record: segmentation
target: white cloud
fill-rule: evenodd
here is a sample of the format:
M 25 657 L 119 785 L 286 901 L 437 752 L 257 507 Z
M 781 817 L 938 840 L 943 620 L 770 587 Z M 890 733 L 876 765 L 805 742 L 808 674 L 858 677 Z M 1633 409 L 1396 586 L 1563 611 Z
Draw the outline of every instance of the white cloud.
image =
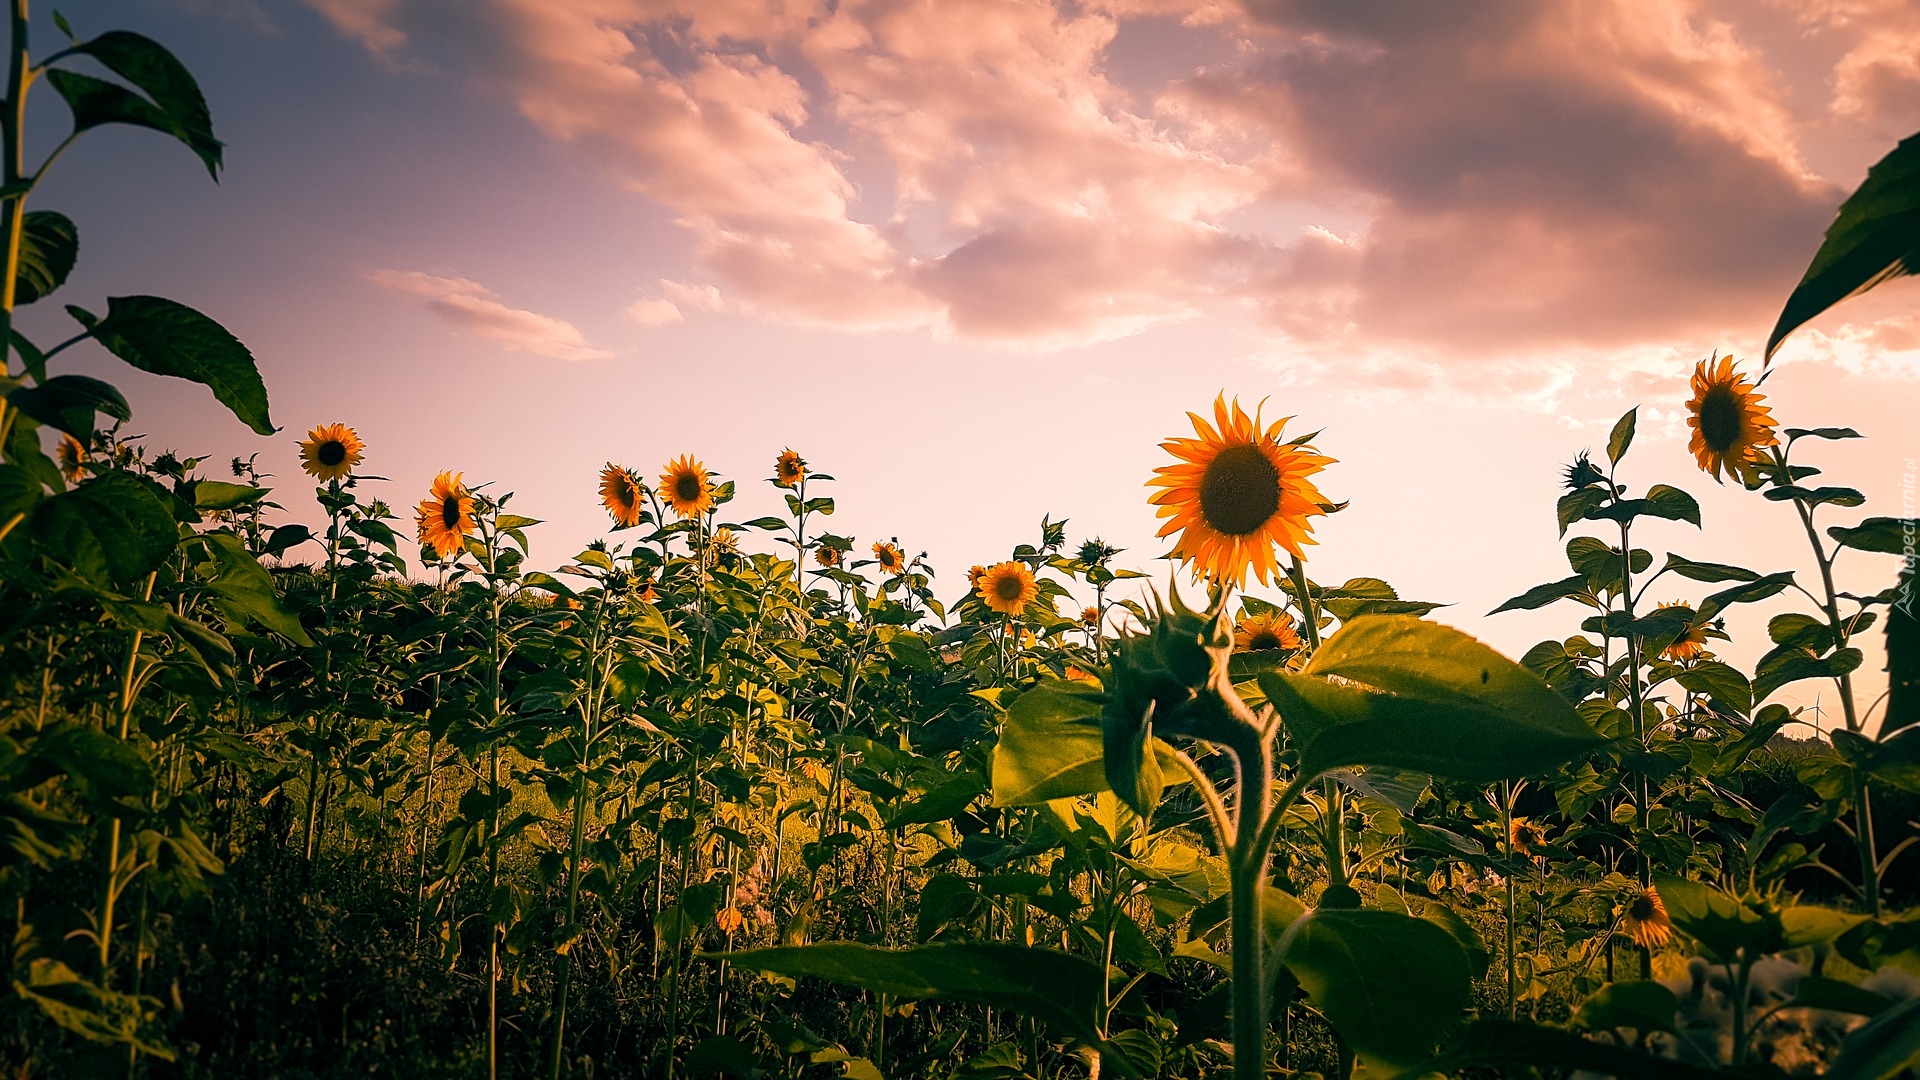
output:
M 563 320 L 506 305 L 488 288 L 470 279 L 438 276 L 418 271 L 378 269 L 368 275 L 369 280 L 384 288 L 424 298 L 429 311 L 474 337 L 500 345 L 507 349 L 567 361 L 608 359 L 614 354 L 591 345 L 574 325 Z

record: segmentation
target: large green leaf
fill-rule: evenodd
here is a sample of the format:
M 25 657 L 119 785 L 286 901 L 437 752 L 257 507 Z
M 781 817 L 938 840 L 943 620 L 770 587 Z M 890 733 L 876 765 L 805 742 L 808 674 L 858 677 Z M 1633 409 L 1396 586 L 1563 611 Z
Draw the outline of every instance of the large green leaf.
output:
M 1345 765 L 1385 765 L 1473 783 L 1525 776 L 1549 770 L 1599 745 L 1603 740 L 1566 700 L 1538 676 L 1456 629 L 1404 616 L 1369 616 L 1348 623 L 1321 648 L 1303 674 L 1267 673 L 1258 682 L 1280 713 L 1301 756 L 1301 770 L 1312 775 Z M 1334 676 L 1364 685 L 1336 684 L 1323 677 Z
M 1789 333 L 1838 303 L 1893 278 L 1913 273 L 1920 264 L 1920 134 L 1907 138 L 1869 170 L 1866 180 L 1842 205 L 1805 274 L 1788 299 L 1770 335 L 1765 354 L 1769 361 Z
M 51 211 L 30 211 L 23 217 L 19 267 L 16 276 L 15 304 L 28 304 L 44 297 L 59 288 L 66 280 L 77 260 L 78 247 L 77 226 L 64 215 Z
M 1448 1028 L 1459 1022 L 1470 1000 L 1471 980 L 1467 958 L 1453 935 L 1436 923 L 1394 912 L 1358 909 L 1318 909 L 1296 920 L 1280 942 L 1277 956 L 1306 989 L 1312 1001 L 1357 1054 L 1383 1066 L 1407 1065 L 1427 1059 Z
M 1101 715 L 1105 700 L 1102 692 L 1087 685 L 1055 682 L 1025 692 L 1010 703 L 998 743 L 992 754 L 992 793 L 995 806 L 1041 805 L 1052 800 L 1109 790 Z M 1162 772 L 1177 768 L 1166 745 L 1155 740 L 1155 769 Z
M 22 413 L 45 425 L 67 433 L 85 445 L 92 443 L 95 415 L 102 413 L 120 422 L 131 418 L 131 408 L 121 392 L 109 383 L 88 376 L 68 374 L 53 377 L 36 386 L 19 386 L 7 394 L 7 401 Z
M 85 310 L 70 305 L 67 309 L 107 350 L 136 367 L 152 373 L 183 378 L 203 384 L 244 423 L 260 435 L 274 434 L 266 390 L 251 352 L 219 323 L 186 305 L 154 296 L 109 297 L 108 315 L 100 320 Z
M 241 539 L 232 533 L 217 531 L 201 534 L 216 569 L 211 584 L 223 612 L 237 621 L 251 620 L 302 645 L 309 646 L 314 644 L 298 619 L 282 607 L 270 575 L 246 549 Z
M 1722 890 L 1687 879 L 1657 873 L 1654 884 L 1674 927 L 1700 944 L 1708 959 L 1721 963 L 1736 962 L 1743 952 L 1749 959 L 1784 947 L 1785 932 L 1777 915 L 1749 904 Z
M 1509 1067 L 1526 1075 L 1538 1069 L 1552 1069 L 1632 1080 L 1716 1080 L 1722 1073 L 1586 1038 L 1571 1032 L 1506 1019 L 1480 1019 L 1469 1027 L 1464 1038 L 1445 1054 L 1414 1069 L 1395 1074 L 1392 1080 L 1408 1080 L 1443 1072 L 1451 1076 L 1468 1067 Z
M 114 472 L 82 484 L 69 491 L 38 502 L 33 513 L 34 538 L 39 551 L 99 585 L 130 586 L 160 565 L 178 544 L 178 530 L 172 512 L 150 487 L 129 475 Z
M 108 123 L 128 123 L 172 135 L 199 156 L 215 180 L 222 163 L 222 144 L 213 134 L 209 110 L 193 75 L 166 48 L 141 35 L 126 31 L 111 31 L 68 48 L 61 56 L 74 54 L 89 55 L 146 93 L 144 98 L 112 83 L 60 69 L 50 69 L 46 76 L 72 109 L 76 132 Z
M 982 1004 L 1041 1019 L 1058 1033 L 1096 1046 L 1102 1044 L 1100 1015 L 1105 976 L 1100 967 L 1083 958 L 1055 950 L 992 942 L 962 942 L 893 949 L 844 941 L 798 946 L 772 947 L 710 956 L 744 968 L 793 978 L 814 977 L 911 1000 L 952 1000 Z
M 1826 1075 L 1829 1080 L 1886 1080 L 1903 1075 L 1908 1068 L 1920 1062 L 1920 998 L 1914 998 L 1882 1013 L 1862 1028 L 1848 1036 L 1842 1046 L 1840 1055 Z
M 1615 1028 L 1630 1028 L 1643 1034 L 1657 1031 L 1673 1033 L 1678 1003 L 1674 992 L 1661 983 L 1648 980 L 1630 980 L 1605 985 L 1582 1002 L 1572 1021 L 1573 1026 L 1588 1030 L 1605 1030 Z

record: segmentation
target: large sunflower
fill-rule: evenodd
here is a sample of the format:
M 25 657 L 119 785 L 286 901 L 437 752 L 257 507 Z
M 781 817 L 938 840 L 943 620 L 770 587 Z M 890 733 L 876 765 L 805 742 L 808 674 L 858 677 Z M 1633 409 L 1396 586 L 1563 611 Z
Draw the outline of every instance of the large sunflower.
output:
M 332 481 L 346 478 L 362 460 L 365 445 L 354 430 L 341 423 L 317 425 L 299 445 L 303 470 L 321 481 Z
M 600 491 L 602 502 L 616 525 L 624 528 L 639 524 L 646 488 L 631 470 L 608 463 L 600 475 Z
M 1157 535 L 1164 537 L 1180 532 L 1173 554 L 1189 564 L 1196 578 L 1204 577 L 1220 583 L 1242 584 L 1250 567 L 1263 583 L 1278 572 L 1275 545 L 1300 558 L 1302 544 L 1312 543 L 1310 517 L 1324 514 L 1323 498 L 1309 478 L 1332 462 L 1305 443 L 1281 443 L 1285 419 L 1263 428 L 1258 411 L 1250 418 L 1235 401 L 1230 408 L 1223 395 L 1216 399 L 1213 426 L 1196 414 L 1188 413 L 1198 438 L 1172 438 L 1160 444 L 1181 462 L 1156 469 L 1149 486 L 1164 489 L 1151 496 L 1159 517 L 1169 518 Z
M 1689 625 L 1685 631 L 1662 651 L 1662 657 L 1675 662 L 1685 662 L 1697 659 L 1704 654 L 1708 633 L 1708 625 L 1703 622 Z M 1684 609 L 1691 613 L 1690 605 L 1682 603 L 1659 603 L 1659 609 Z
M 676 515 L 682 518 L 693 518 L 705 513 L 713 507 L 713 486 L 710 475 L 702 463 L 687 454 L 670 462 L 661 476 L 659 492 Z
M 1688 403 L 1688 425 L 1694 430 L 1688 447 L 1701 469 L 1721 482 L 1723 471 L 1751 485 L 1758 483 L 1756 466 L 1762 459 L 1761 448 L 1778 445 L 1770 409 L 1760 404 L 1766 397 L 1755 392 L 1756 386 L 1734 368 L 1732 356 L 1701 361 L 1691 379 L 1693 397 Z
M 881 541 L 873 544 L 871 549 L 875 560 L 882 573 L 892 576 L 902 573 L 906 565 L 903 553 L 899 547 L 892 543 Z
M 462 473 L 441 472 L 433 483 L 430 496 L 418 505 L 416 516 L 419 543 L 424 547 L 430 547 L 440 559 L 450 558 L 464 548 L 464 538 L 474 530 L 473 500 L 462 482 Z
M 1038 594 L 1037 584 L 1030 568 L 1015 559 L 997 563 L 987 569 L 976 585 L 976 590 L 991 610 L 1008 616 L 1019 617 Z
M 775 484 L 784 487 L 795 487 L 807 477 L 807 463 L 798 453 L 789 448 L 782 451 L 775 462 Z
M 1300 648 L 1301 640 L 1290 619 L 1283 614 L 1267 613 L 1244 616 L 1236 625 L 1234 631 L 1234 649 L 1238 652 L 1281 650 L 1293 651 Z
M 1672 938 L 1672 924 L 1663 901 L 1654 887 L 1650 885 L 1637 890 L 1627 901 L 1621 913 L 1621 931 L 1643 948 L 1652 949 L 1666 945 Z

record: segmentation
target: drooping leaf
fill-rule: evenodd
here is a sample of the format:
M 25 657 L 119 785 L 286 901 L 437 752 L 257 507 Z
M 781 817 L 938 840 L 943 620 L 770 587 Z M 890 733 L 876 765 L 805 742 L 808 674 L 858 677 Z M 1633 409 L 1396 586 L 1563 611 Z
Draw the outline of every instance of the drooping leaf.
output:
M 145 99 L 115 84 L 55 68 L 46 74 L 73 111 L 76 131 L 112 122 L 135 124 L 174 136 L 200 157 L 215 181 L 222 163 L 222 144 L 213 135 L 209 110 L 193 75 L 165 47 L 141 35 L 126 31 L 111 31 L 70 47 L 64 54 L 89 55 L 142 91 Z
M 1598 745 L 1602 739 L 1546 681 L 1457 629 L 1404 616 L 1369 616 L 1347 624 L 1321 647 L 1303 674 L 1267 673 L 1258 682 L 1280 713 L 1301 752 L 1301 769 L 1310 775 L 1347 765 L 1384 765 L 1469 782 L 1521 777 L 1550 769 Z M 1328 675 L 1364 685 L 1342 685 L 1325 680 Z
M 1511 610 L 1534 610 L 1559 600 L 1578 595 L 1587 590 L 1586 576 L 1578 574 L 1562 580 L 1533 587 L 1525 592 L 1506 601 L 1491 611 L 1489 615 Z
M 1676 995 L 1662 983 L 1646 980 L 1632 980 L 1608 984 L 1588 997 L 1580 1006 L 1572 1021 L 1573 1026 L 1588 1030 L 1604 1030 L 1616 1028 L 1630 1028 L 1640 1033 L 1673 1032 L 1678 1005 Z
M 1106 774 L 1104 734 L 1100 720 L 1105 698 L 1099 690 L 1080 684 L 1048 683 L 1020 695 L 1010 703 L 999 741 L 993 752 L 991 770 L 993 803 L 997 806 L 1040 805 L 1052 800 L 1110 790 Z M 1179 768 L 1168 755 L 1171 749 L 1155 740 L 1156 766 L 1163 773 Z
M 19 386 L 6 395 L 8 403 L 42 424 L 64 432 L 86 445 L 92 443 L 95 414 L 104 414 L 118 421 L 130 420 L 132 410 L 121 392 L 109 383 L 88 376 L 68 374 L 50 378 L 35 386 Z
M 1920 520 L 1885 517 L 1870 517 L 1854 527 L 1838 526 L 1829 527 L 1828 534 L 1843 546 L 1858 550 L 1894 554 L 1903 554 L 1912 549 L 1920 532 Z
M 1408 1065 L 1428 1059 L 1447 1030 L 1460 1021 L 1470 998 L 1471 980 L 1466 956 L 1453 935 L 1433 922 L 1389 911 L 1322 908 L 1295 920 L 1277 947 L 1277 958 L 1294 974 L 1315 1005 L 1358 1055 L 1385 1066 Z
M 218 570 L 211 583 L 221 607 L 229 617 L 239 620 L 251 620 L 303 646 L 314 644 L 297 618 L 281 606 L 270 575 L 246 549 L 239 537 L 223 530 L 201 534 Z
M 19 268 L 16 277 L 16 304 L 29 304 L 51 294 L 65 282 L 77 260 L 78 248 L 77 226 L 64 215 L 51 211 L 29 211 L 23 218 Z
M 107 317 L 100 319 L 72 305 L 67 310 L 110 352 L 143 371 L 202 383 L 244 423 L 261 436 L 273 434 L 267 394 L 254 359 L 246 347 L 216 321 L 183 304 L 153 296 L 109 297 Z
M 1784 931 L 1776 915 L 1747 903 L 1717 888 L 1687 879 L 1656 873 L 1654 884 L 1674 927 L 1700 944 L 1708 959 L 1718 963 L 1735 963 L 1744 949 L 1750 957 L 1783 948 Z
M 993 942 L 959 942 L 893 949 L 844 941 L 798 946 L 781 946 L 708 956 L 729 961 L 734 966 L 793 978 L 813 977 L 910 1000 L 951 1000 L 982 1004 L 1041 1019 L 1059 1034 L 1100 1046 L 1100 1014 L 1105 975 L 1093 962 L 1056 950 Z
M 265 498 L 270 489 L 221 481 L 202 479 L 183 485 L 182 495 L 199 511 L 229 511 L 252 505 Z
M 149 486 L 124 473 L 111 473 L 78 485 L 74 489 L 38 502 L 33 514 L 33 531 L 38 550 L 99 585 L 129 587 L 159 566 L 178 544 L 178 533 L 173 513 Z
M 1744 674 L 1729 665 L 1716 661 L 1701 661 L 1675 677 L 1677 681 L 1689 690 L 1708 695 L 1724 709 L 1744 716 L 1751 708 L 1753 700 L 1752 688 Z
M 1789 333 L 1841 301 L 1920 267 L 1920 134 L 1903 140 L 1895 149 L 1869 169 L 1867 179 L 1845 201 L 1803 277 L 1789 297 L 1769 337 L 1765 355 L 1768 362 Z
M 1725 581 L 1749 582 L 1759 580 L 1762 575 L 1745 568 L 1719 563 L 1693 561 L 1669 552 L 1662 572 L 1671 572 L 1692 580 L 1711 583 Z

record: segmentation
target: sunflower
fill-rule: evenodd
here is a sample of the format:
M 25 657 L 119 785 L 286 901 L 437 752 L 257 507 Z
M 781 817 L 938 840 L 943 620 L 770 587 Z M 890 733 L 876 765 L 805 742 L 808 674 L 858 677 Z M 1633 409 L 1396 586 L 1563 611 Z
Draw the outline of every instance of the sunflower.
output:
M 1662 651 L 1662 657 L 1680 664 L 1703 656 L 1709 628 L 1705 623 L 1695 624 L 1690 623 L 1684 632 Z M 1659 609 L 1682 609 L 1691 612 L 1689 604 L 1675 602 L 1658 604 Z
M 973 564 L 966 573 L 970 589 L 978 589 L 980 582 L 987 572 L 987 567 L 980 564 Z
M 1245 616 L 1236 623 L 1234 631 L 1234 647 L 1237 652 L 1280 650 L 1292 651 L 1300 648 L 1301 640 L 1290 619 L 1282 613 L 1269 613 Z
M 905 570 L 905 561 L 903 553 L 895 544 L 887 542 L 874 542 L 871 550 L 881 571 L 889 576 L 898 575 Z
M 416 513 L 418 539 L 421 547 L 430 547 L 440 559 L 451 558 L 464 547 L 464 538 L 474 530 L 473 499 L 463 484 L 461 473 L 441 472 L 432 484 L 430 496 L 419 503 Z
M 56 451 L 57 463 L 60 474 L 67 483 L 76 484 L 85 479 L 87 475 L 86 465 L 88 458 L 87 450 L 78 440 L 71 436 L 63 433 Z
M 731 568 L 739 561 L 740 553 L 737 535 L 729 528 L 723 526 L 717 529 L 708 540 L 704 550 L 704 561 L 707 566 L 719 565 L 726 568 Z
M 996 563 L 985 571 L 976 585 L 976 590 L 990 609 L 1009 616 L 1018 617 L 1038 594 L 1037 582 L 1030 568 L 1015 559 Z
M 1068 664 L 1064 670 L 1064 678 L 1069 681 L 1086 682 L 1098 682 L 1097 677 L 1090 672 L 1076 665 Z
M 1666 945 L 1672 938 L 1672 924 L 1662 900 L 1654 887 L 1649 885 L 1639 889 L 1630 897 L 1621 913 L 1621 930 L 1643 948 L 1652 949 Z
M 807 475 L 807 463 L 799 454 L 789 448 L 782 451 L 776 460 L 774 481 L 778 486 L 793 487 L 804 481 Z
M 1524 856 L 1531 856 L 1547 843 L 1547 834 L 1544 827 L 1524 817 L 1513 817 L 1509 824 L 1509 840 L 1512 852 Z
M 624 528 L 639 524 L 646 488 L 631 470 L 608 463 L 600 475 L 600 499 L 617 527 Z
M 365 445 L 354 430 L 342 424 L 335 423 L 317 426 L 310 431 L 306 440 L 299 443 L 303 470 L 321 481 L 333 481 L 345 478 L 362 461 Z
M 1095 606 L 1090 606 L 1083 609 L 1080 615 L 1080 622 L 1083 628 L 1090 630 L 1097 629 L 1101 622 L 1101 613 L 1099 608 Z
M 1302 544 L 1312 543 L 1310 517 L 1324 514 L 1323 498 L 1308 477 L 1334 462 L 1304 443 L 1281 443 L 1285 419 L 1263 428 L 1258 409 L 1251 419 L 1235 402 L 1230 408 L 1222 395 L 1216 399 L 1213 426 L 1196 414 L 1189 414 L 1198 438 L 1171 438 L 1160 445 L 1181 462 L 1156 469 L 1147 486 L 1164 489 L 1150 497 L 1160 517 L 1169 518 L 1157 535 L 1164 537 L 1180 532 L 1173 555 L 1189 563 L 1196 578 L 1205 577 L 1219 583 L 1242 584 L 1250 567 L 1263 583 L 1278 572 L 1275 545 L 1300 558 Z
M 816 547 L 814 556 L 816 563 L 823 568 L 837 568 L 842 562 L 842 553 L 839 548 L 824 544 Z
M 1757 465 L 1761 459 L 1760 448 L 1778 445 L 1770 410 L 1759 403 L 1766 398 L 1754 392 L 1758 387 L 1734 369 L 1732 356 L 1701 361 L 1691 379 L 1693 397 L 1688 403 L 1688 425 L 1694 429 L 1688 448 L 1702 470 L 1721 482 L 1723 471 L 1753 486 L 1758 483 Z
M 713 486 L 710 475 L 702 463 L 686 454 L 669 463 L 660 477 L 660 493 L 677 516 L 683 519 L 697 517 L 713 508 Z

